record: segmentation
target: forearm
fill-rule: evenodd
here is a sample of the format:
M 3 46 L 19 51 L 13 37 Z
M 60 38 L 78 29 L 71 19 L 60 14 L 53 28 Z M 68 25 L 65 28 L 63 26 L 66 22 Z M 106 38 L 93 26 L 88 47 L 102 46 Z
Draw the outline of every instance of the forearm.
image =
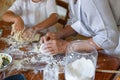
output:
M 58 19 L 58 15 L 55 13 L 51 14 L 53 15 L 49 15 L 51 16 L 44 21 L 34 26 L 33 25 L 33 29 L 37 31 L 45 29 L 55 24 L 56 22 L 57 24 Z
M 7 22 L 10 22 L 15 23 L 15 22 L 19 17 L 20 19 L 20 17 L 16 15 L 11 11 L 7 11 L 4 15 L 3 13 L 2 19 Z
M 60 37 L 58 38 L 65 38 L 70 36 L 77 33 L 76 32 L 76 31 L 73 30 L 70 25 L 68 25 L 63 29 L 61 30 L 56 33 L 57 35 L 58 36 Z

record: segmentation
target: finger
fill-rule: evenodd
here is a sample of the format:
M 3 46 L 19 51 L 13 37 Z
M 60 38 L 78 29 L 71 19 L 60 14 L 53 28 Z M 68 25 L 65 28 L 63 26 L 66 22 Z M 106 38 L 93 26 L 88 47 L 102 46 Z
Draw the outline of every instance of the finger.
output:
M 57 53 L 58 50 L 57 49 L 55 45 L 54 44 L 50 44 L 48 45 L 47 45 L 43 48 L 46 50 L 50 52 L 52 53 L 50 54 L 54 54 Z
M 30 40 L 33 41 L 34 39 L 34 35 L 33 33 L 30 37 Z
M 52 48 L 46 48 L 48 49 L 44 49 L 44 54 L 46 54 L 51 55 L 49 54 L 54 55 L 56 54 L 56 51 Z
M 46 53 L 48 54 L 50 52 L 49 49 L 45 48 L 46 47 L 45 44 L 41 44 L 40 48 L 40 52 L 43 54 L 47 54 Z
M 30 34 L 28 34 L 27 33 L 26 38 L 28 41 L 32 40 L 32 38 Z
M 57 53 L 55 49 L 51 48 L 48 49 L 48 50 L 51 55 L 55 55 Z
M 28 33 L 26 35 L 27 39 L 31 41 L 33 40 L 35 33 L 35 32 L 30 31 L 32 32 L 28 31 Z
M 41 36 L 39 43 L 42 44 L 43 42 L 43 40 Z
M 39 43 L 42 44 L 44 43 L 43 37 L 41 37 Z
M 50 40 L 45 43 L 47 47 L 50 47 L 54 46 L 54 48 L 56 44 L 55 40 Z
M 53 43 L 52 42 L 54 41 L 51 40 L 41 45 L 41 48 L 47 52 L 48 54 L 48 52 L 53 55 L 55 55 L 56 54 L 58 50 L 57 51 L 56 45 L 55 47 Z
M 32 40 L 33 42 L 34 36 L 35 38 L 35 33 L 34 33 L 32 34 L 31 34 L 29 38 L 31 42 Z
M 47 41 L 47 37 L 45 36 L 41 38 L 40 43 L 43 44 L 41 43 L 46 43 Z
M 23 32 L 21 36 L 23 39 L 26 39 L 26 32 Z
M 29 39 L 30 39 L 28 35 L 26 35 L 22 38 L 25 40 L 29 41 Z
M 25 29 L 22 33 L 22 38 L 25 40 L 29 40 L 31 35 L 28 30 L 29 29 Z

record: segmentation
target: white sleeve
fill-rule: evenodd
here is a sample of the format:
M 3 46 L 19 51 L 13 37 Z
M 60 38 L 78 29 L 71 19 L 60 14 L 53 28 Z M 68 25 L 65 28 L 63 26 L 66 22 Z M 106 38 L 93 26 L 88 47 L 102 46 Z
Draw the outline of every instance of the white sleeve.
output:
M 47 14 L 48 18 L 52 13 L 57 13 L 56 3 L 55 0 L 47 0 L 46 8 L 47 12 L 46 10 Z
M 90 37 L 93 37 L 94 42 L 100 47 L 106 50 L 115 49 L 117 47 L 119 38 L 118 32 L 115 20 L 114 21 L 113 15 L 110 8 L 109 3 L 108 4 L 107 0 L 84 0 L 82 4 L 84 6 L 82 6 L 84 13 L 87 18 L 88 19 L 83 21 L 86 21 L 83 23 L 86 23 L 86 26 L 84 25 L 83 24 L 80 20 L 78 20 L 71 25 L 73 29 L 74 29 L 81 34 L 83 34 L 83 32 L 86 33 L 82 30 L 85 30 L 89 32 L 91 33 L 89 34 L 93 35 Z
M 120 25 L 120 0 L 109 0 L 109 3 L 112 11 L 114 15 L 113 15 L 116 21 L 117 25 Z
M 75 22 L 71 24 L 71 27 L 78 33 L 87 37 L 89 37 L 93 35 L 91 34 L 90 33 L 84 24 L 79 20 L 75 21 Z M 79 26 L 79 27 L 78 28 L 78 26 Z
M 94 4 L 90 4 L 94 6 L 93 10 L 96 9 L 96 15 L 97 16 L 92 15 L 95 14 L 94 11 L 90 11 L 90 14 L 95 17 L 92 18 L 94 19 L 90 19 L 94 22 L 91 22 L 91 26 L 97 26 L 95 27 L 94 27 L 93 31 L 94 31 L 96 35 L 93 37 L 94 42 L 101 47 L 106 50 L 115 49 L 117 47 L 119 40 L 118 42 L 119 38 L 118 29 L 114 18 L 111 10 L 109 4 L 108 0 L 92 0 L 92 3 Z
M 21 15 L 22 11 L 22 7 L 21 9 L 22 4 L 22 0 L 16 0 L 8 10 L 12 11 L 13 12 L 18 15 Z
M 70 4 L 68 5 L 69 7 L 68 6 L 69 12 L 69 19 L 67 20 L 67 24 L 65 25 L 70 25 L 74 22 L 72 21 L 73 19 L 71 18 L 74 18 L 71 8 Z

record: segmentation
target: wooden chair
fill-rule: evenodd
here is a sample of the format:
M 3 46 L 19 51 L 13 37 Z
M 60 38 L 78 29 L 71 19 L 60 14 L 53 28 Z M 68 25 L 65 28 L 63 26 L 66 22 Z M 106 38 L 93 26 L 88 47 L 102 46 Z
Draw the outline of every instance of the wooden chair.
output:
M 63 18 L 59 18 L 58 23 L 62 24 L 64 26 L 67 22 L 69 10 L 68 9 L 68 3 L 61 0 L 56 0 L 57 7 L 58 6 L 59 6 L 65 9 L 66 11 L 64 18 L 63 20 Z

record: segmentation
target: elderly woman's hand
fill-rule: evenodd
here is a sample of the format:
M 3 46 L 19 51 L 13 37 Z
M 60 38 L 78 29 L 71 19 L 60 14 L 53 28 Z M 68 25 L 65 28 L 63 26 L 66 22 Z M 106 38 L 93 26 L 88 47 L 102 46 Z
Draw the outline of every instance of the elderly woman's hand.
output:
M 50 40 L 59 39 L 57 33 L 55 32 L 50 32 L 46 33 L 46 35 L 42 37 L 41 36 L 40 43 L 44 43 Z
M 44 50 L 45 48 L 46 53 L 50 53 L 54 55 L 58 53 L 65 53 L 67 46 L 67 45 L 70 43 L 64 40 L 50 40 L 46 42 L 45 45 Z

